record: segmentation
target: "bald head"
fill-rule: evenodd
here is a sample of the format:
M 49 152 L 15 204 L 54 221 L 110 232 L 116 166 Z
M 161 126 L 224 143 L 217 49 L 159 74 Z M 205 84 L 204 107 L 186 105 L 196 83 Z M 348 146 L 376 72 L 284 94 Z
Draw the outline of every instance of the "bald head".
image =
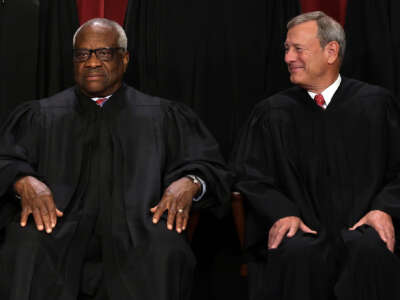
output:
M 103 18 L 95 18 L 86 22 L 79 27 L 76 31 L 73 37 L 73 47 L 75 48 L 77 38 L 80 33 L 84 31 L 88 28 L 94 27 L 99 29 L 104 28 L 104 30 L 111 29 L 114 33 L 116 38 L 117 44 L 117 46 L 123 48 L 126 52 L 127 48 L 127 38 L 124 29 L 117 23 L 111 20 Z

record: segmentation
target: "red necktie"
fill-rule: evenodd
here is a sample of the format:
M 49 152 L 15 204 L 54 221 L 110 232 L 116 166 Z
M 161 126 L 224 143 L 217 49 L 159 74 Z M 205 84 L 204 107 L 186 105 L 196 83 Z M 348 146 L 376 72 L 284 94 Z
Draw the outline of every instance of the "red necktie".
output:
M 95 101 L 98 106 L 102 107 L 104 103 L 105 102 L 109 99 L 105 98 L 102 98 L 100 99 L 99 99 Z
M 316 95 L 315 95 L 314 99 L 318 106 L 322 107 L 323 108 L 324 108 L 325 100 L 322 94 L 318 94 Z

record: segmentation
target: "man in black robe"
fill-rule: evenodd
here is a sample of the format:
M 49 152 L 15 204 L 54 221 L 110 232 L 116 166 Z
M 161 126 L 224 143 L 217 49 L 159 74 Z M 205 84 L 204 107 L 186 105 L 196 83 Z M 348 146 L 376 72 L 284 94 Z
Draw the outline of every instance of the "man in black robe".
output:
M 192 205 L 201 208 L 212 207 L 229 197 L 229 175 L 219 154 L 217 144 L 191 110 L 181 104 L 146 95 L 122 83 L 122 78 L 129 60 L 124 30 L 116 23 L 105 19 L 93 19 L 80 27 L 74 37 L 74 63 L 76 86 L 43 100 L 30 102 L 18 107 L 1 129 L 0 170 L 0 298 L 6 300 L 166 299 L 189 299 L 195 260 L 184 234 Z
M 395 235 L 394 224 L 400 215 L 400 107 L 390 93 L 382 88 L 339 76 L 339 71 L 345 48 L 345 37 L 342 26 L 322 12 L 312 12 L 295 17 L 288 24 L 288 31 L 285 43 L 285 58 L 292 82 L 297 86 L 272 96 L 257 105 L 243 131 L 235 152 L 234 161 L 238 177 L 237 188 L 247 199 L 247 245 L 252 259 L 249 266 L 250 299 L 286 300 L 301 299 L 307 300 L 338 299 L 343 300 L 400 299 L 400 262 L 395 253 Z

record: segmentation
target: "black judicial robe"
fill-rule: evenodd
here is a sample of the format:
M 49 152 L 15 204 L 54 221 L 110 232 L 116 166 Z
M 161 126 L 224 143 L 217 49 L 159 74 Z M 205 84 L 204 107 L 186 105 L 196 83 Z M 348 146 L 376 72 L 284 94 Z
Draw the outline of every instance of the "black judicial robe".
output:
M 89 295 L 95 294 L 99 284 L 94 278 L 96 273 L 86 267 L 80 279 L 79 272 L 94 236 L 99 236 L 104 273 L 101 286 L 106 288 L 110 299 L 186 299 L 189 295 L 194 258 L 184 236 L 166 229 L 165 218 L 156 225 L 152 224 L 149 209 L 159 201 L 165 188 L 172 182 L 187 174 L 199 175 L 207 184 L 206 197 L 192 206 L 202 208 L 213 207 L 229 199 L 229 175 L 219 154 L 217 144 L 193 112 L 184 105 L 145 95 L 124 84 L 101 108 L 73 87 L 44 100 L 30 102 L 18 107 L 1 129 L 0 168 L 0 227 L 0 241 L 4 238 L 1 255 L 10 257 L 0 261 L 0 274 L 12 279 L 0 285 L 0 295 L 5 299 L 75 299 L 79 289 Z M 9 227 L 13 225 L 17 228 L 20 208 L 10 195 L 10 188 L 17 177 L 26 174 L 36 176 L 45 182 L 52 191 L 56 205 L 64 214 L 51 235 L 37 232 L 32 225 L 25 229 L 39 236 L 40 246 L 36 247 L 36 240 L 28 247 L 20 247 L 14 251 L 8 250 L 7 245 L 14 243 Z M 15 268 L 3 261 L 15 260 Z M 42 287 L 34 289 L 35 284 Z
M 387 212 L 395 219 L 400 217 L 400 109 L 398 104 L 389 92 L 381 88 L 344 77 L 329 106 L 324 110 L 314 103 L 304 89 L 295 87 L 277 94 L 261 102 L 256 106 L 241 135 L 233 156 L 237 175 L 236 188 L 245 195 L 248 212 L 246 234 L 247 245 L 252 252 L 260 254 L 267 249 L 268 230 L 275 221 L 285 216 L 298 216 L 311 228 L 330 237 L 337 236 L 340 230 L 349 228 L 369 211 L 376 209 Z

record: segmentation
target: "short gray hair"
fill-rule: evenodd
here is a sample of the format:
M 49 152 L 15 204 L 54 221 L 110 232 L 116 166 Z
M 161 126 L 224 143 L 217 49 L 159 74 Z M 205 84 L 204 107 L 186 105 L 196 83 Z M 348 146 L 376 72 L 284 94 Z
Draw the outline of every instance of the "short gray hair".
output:
M 316 21 L 318 28 L 318 38 L 320 42 L 321 47 L 325 47 L 329 42 L 334 41 L 338 42 L 339 46 L 339 59 L 342 63 L 344 57 L 346 46 L 346 39 L 344 30 L 342 26 L 336 21 L 321 11 L 314 11 L 299 15 L 290 20 L 287 25 L 288 30 L 297 25 L 310 21 Z
M 124 30 L 117 22 L 104 18 L 95 18 L 86 22 L 79 27 L 76 31 L 73 37 L 73 47 L 75 47 L 76 39 L 80 31 L 84 28 L 88 26 L 94 25 L 98 25 L 106 27 L 110 27 L 116 31 L 117 35 L 117 46 L 123 48 L 125 52 L 127 49 L 127 38 L 126 34 Z

